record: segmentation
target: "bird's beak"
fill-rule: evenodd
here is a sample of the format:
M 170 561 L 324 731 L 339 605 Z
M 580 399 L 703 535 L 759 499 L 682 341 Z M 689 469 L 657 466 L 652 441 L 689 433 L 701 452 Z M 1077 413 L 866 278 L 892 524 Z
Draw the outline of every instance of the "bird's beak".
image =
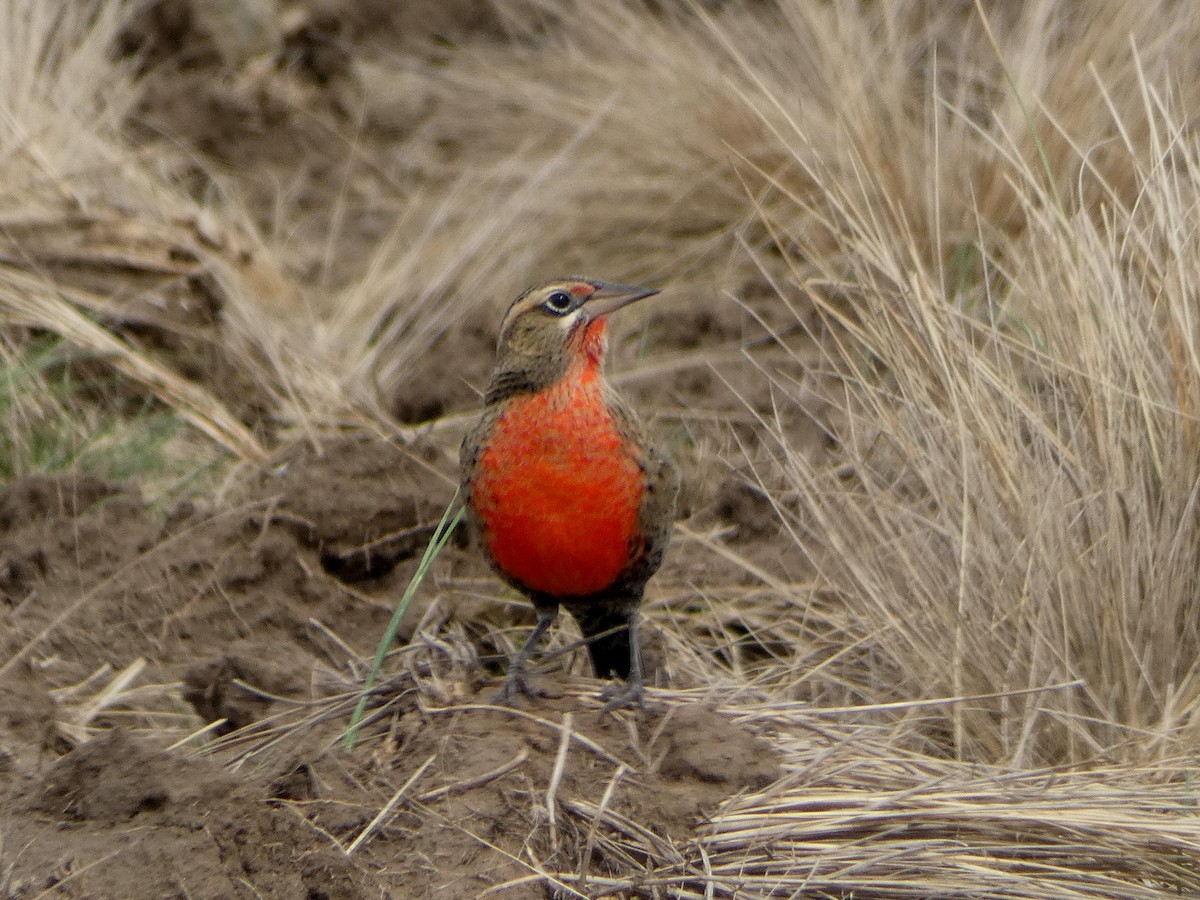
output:
M 659 293 L 659 289 L 651 289 L 639 286 L 619 284 L 593 280 L 592 284 L 598 288 L 585 302 L 582 307 L 591 320 L 606 315 L 637 301 Z

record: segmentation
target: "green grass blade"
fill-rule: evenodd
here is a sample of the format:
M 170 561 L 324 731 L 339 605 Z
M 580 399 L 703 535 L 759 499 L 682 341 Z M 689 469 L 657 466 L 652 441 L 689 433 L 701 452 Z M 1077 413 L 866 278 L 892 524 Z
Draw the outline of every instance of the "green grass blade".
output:
M 458 491 L 456 490 L 429 542 L 418 566 L 395 609 L 387 629 L 377 647 L 372 668 L 366 679 L 359 699 L 343 739 L 346 751 L 354 750 L 359 725 L 367 703 L 368 696 L 378 679 L 384 660 L 410 604 L 432 564 L 446 544 L 464 515 L 465 507 L 461 506 L 452 514 L 458 499 Z

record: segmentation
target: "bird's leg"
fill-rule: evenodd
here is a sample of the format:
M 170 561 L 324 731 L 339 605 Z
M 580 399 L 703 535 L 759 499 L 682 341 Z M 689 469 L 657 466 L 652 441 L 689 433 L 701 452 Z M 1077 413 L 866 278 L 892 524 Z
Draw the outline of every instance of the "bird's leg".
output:
M 548 697 L 553 695 L 546 691 L 534 688 L 529 682 L 527 668 L 527 660 L 533 649 L 544 633 L 553 623 L 558 615 L 558 604 L 552 605 L 537 604 L 535 608 L 537 617 L 535 627 L 510 664 L 506 678 L 496 698 L 496 702 L 502 705 L 510 705 L 517 693 L 528 697 Z
M 644 704 L 644 677 L 637 629 L 638 623 L 638 611 L 636 607 L 629 612 L 628 623 L 630 658 L 630 673 L 623 689 L 614 682 L 602 692 L 602 698 L 607 701 L 604 707 L 606 711 L 625 708 L 641 708 Z

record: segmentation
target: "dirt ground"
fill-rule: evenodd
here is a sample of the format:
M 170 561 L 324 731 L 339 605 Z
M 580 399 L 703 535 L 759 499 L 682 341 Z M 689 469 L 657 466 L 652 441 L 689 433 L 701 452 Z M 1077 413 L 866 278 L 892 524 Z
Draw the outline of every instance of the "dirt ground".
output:
M 408 445 L 368 435 L 345 435 L 287 451 L 262 472 L 240 471 L 221 494 L 160 509 L 142 499 L 137 485 L 72 474 L 23 478 L 0 490 L 0 660 L 0 784 L 0 898 L 477 897 L 489 888 L 514 881 L 499 897 L 571 896 L 531 875 L 564 870 L 638 885 L 645 839 L 680 847 L 723 800 L 770 785 L 782 772 L 764 737 L 701 702 L 663 703 L 636 715 L 603 713 L 578 648 L 548 663 L 538 677 L 562 696 L 507 712 L 487 705 L 528 611 L 490 575 L 464 535 L 456 539 L 403 622 L 399 643 L 415 642 L 393 659 L 352 754 L 340 745 L 356 686 L 453 488 L 453 441 Z M 128 130 L 133 140 L 169 139 L 210 166 L 235 166 L 245 195 L 265 203 L 286 183 L 295 209 L 295 274 L 313 274 L 323 256 L 335 197 L 353 208 L 336 231 L 342 275 L 351 280 L 366 262 L 362 252 L 388 227 L 371 198 L 405 190 L 396 173 L 364 165 L 347 185 L 342 166 L 348 68 L 397 52 L 418 68 L 457 42 L 503 40 L 503 29 L 486 2 L 363 3 L 322 0 L 283 5 L 263 39 L 279 42 L 266 59 L 222 36 L 185 0 L 156 0 L 143 6 L 113 54 L 141 60 L 147 93 Z M 399 419 L 413 422 L 469 408 L 490 364 L 491 323 L 450 335 L 388 401 Z M 141 320 L 142 339 L 173 352 L 185 374 L 209 385 L 251 421 L 262 402 L 221 354 L 219 302 L 201 280 L 174 287 L 204 301 L 159 332 Z M 732 476 L 691 482 L 681 512 L 782 573 L 795 564 L 775 535 L 768 502 Z M 649 595 L 648 651 L 658 683 L 689 689 L 686 667 L 674 667 L 652 620 L 667 605 L 685 616 L 689 584 L 713 559 L 687 543 L 675 547 Z M 359 135 L 366 155 L 437 119 L 416 89 L 407 96 L 375 97 Z M 739 322 L 698 306 L 659 324 L 659 345 L 682 350 L 739 336 Z M 695 370 L 675 381 L 671 401 L 703 409 L 721 389 L 712 372 Z M 652 834 L 635 841 L 596 825 L 601 810 Z M 734 567 L 714 580 L 733 584 L 742 576 Z M 554 640 L 559 649 L 571 643 L 569 625 Z M 635 402 L 646 388 L 636 381 L 628 389 Z M 734 652 L 714 637 L 713 652 Z M 448 160 L 465 151 L 445 145 Z
M 417 463 L 383 440 L 349 439 L 248 488 L 246 500 L 207 510 L 182 507 L 159 521 L 131 488 L 83 476 L 34 476 L 10 484 L 0 496 L 0 585 L 5 623 L 0 698 L 0 831 L 4 840 L 7 896 L 138 897 L 477 897 L 486 888 L 528 875 L 532 859 L 547 867 L 629 877 L 632 860 L 611 856 L 589 831 L 588 810 L 600 806 L 615 779 L 607 807 L 678 843 L 724 798 L 764 787 L 780 773 L 767 743 L 700 702 L 617 716 L 601 711 L 592 680 L 551 666 L 542 683 L 562 696 L 510 712 L 487 707 L 499 668 L 495 627 L 512 619 L 468 547 L 451 551 L 453 578 L 410 612 L 400 640 L 411 639 L 415 626 L 451 637 L 420 647 L 382 695 L 353 755 L 338 742 L 350 711 L 343 698 L 382 630 L 443 495 L 420 485 Z M 211 721 L 231 739 L 202 751 L 198 740 L 171 747 L 155 736 L 155 722 L 197 731 Z M 88 711 L 117 672 L 137 667 L 139 686 L 90 723 Z M 550 823 L 547 798 L 566 729 L 570 732 L 556 794 L 572 803 Z M 409 794 L 349 856 L 344 852 L 410 778 Z M 541 887 L 525 884 L 513 896 L 541 896 Z

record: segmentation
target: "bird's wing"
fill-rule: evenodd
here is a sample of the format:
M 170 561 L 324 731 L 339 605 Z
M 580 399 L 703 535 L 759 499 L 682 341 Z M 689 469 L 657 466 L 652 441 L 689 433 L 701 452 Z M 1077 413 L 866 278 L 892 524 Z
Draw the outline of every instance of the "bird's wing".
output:
M 471 502 L 471 488 L 482 451 L 490 431 L 494 425 L 496 415 L 493 407 L 488 407 L 466 433 L 461 444 L 459 453 L 461 497 L 466 507 L 468 520 L 474 528 L 479 525 L 475 520 L 475 512 Z
M 610 393 L 608 400 L 615 422 L 645 475 L 645 490 L 639 510 L 639 530 L 643 544 L 643 551 L 621 580 L 637 587 L 639 597 L 645 582 L 660 566 L 672 532 L 680 483 L 678 471 L 666 453 L 651 444 L 636 414 L 614 393 Z
M 672 532 L 680 483 L 679 473 L 672 461 L 664 452 L 652 446 L 645 446 L 642 463 L 647 479 L 646 490 L 639 512 L 640 525 L 644 536 L 647 571 L 646 577 L 653 573 L 660 565 Z

